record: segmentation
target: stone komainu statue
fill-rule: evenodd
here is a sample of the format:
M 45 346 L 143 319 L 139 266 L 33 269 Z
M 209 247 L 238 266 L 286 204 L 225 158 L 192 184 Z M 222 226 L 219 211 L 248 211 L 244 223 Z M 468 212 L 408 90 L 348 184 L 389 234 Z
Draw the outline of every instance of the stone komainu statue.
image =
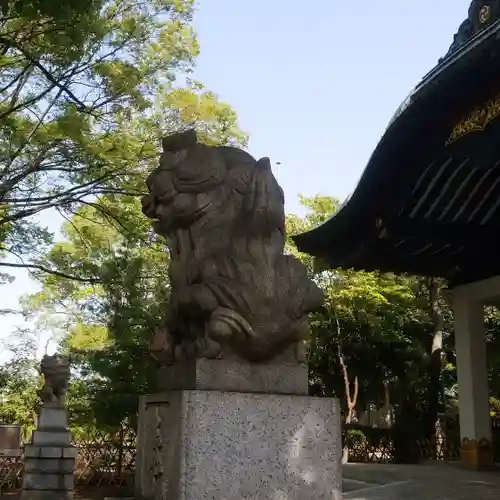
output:
M 45 403 L 63 403 L 67 390 L 70 372 L 69 369 L 69 358 L 57 354 L 52 356 L 46 355 L 42 358 L 40 370 L 44 377 L 44 385 L 41 394 L 42 401 Z
M 199 144 L 194 130 L 165 138 L 159 167 L 146 179 L 150 194 L 142 199 L 144 214 L 154 220 L 154 230 L 165 237 L 170 253 L 169 269 L 171 289 L 167 328 L 163 330 L 166 354 L 162 361 L 170 362 L 191 357 L 216 357 L 236 355 L 250 361 L 265 361 L 292 350 L 308 333 L 308 313 L 318 309 L 323 303 L 323 293 L 307 275 L 304 265 L 292 255 L 284 255 L 285 234 L 284 195 L 272 173 L 269 159 L 256 160 L 246 152 L 233 147 L 215 147 Z

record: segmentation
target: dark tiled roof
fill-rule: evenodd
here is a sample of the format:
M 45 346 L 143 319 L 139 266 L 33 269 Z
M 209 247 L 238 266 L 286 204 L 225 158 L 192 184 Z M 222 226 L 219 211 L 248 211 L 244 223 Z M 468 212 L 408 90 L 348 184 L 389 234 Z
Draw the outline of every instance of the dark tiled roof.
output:
M 442 276 L 457 282 L 471 281 L 500 273 L 500 242 L 497 237 L 500 224 L 500 20 L 488 24 L 455 50 L 416 87 L 397 112 L 372 156 L 354 193 L 337 214 L 318 228 L 294 237 L 299 249 L 319 257 L 330 266 Z M 489 2 L 492 9 L 499 2 Z

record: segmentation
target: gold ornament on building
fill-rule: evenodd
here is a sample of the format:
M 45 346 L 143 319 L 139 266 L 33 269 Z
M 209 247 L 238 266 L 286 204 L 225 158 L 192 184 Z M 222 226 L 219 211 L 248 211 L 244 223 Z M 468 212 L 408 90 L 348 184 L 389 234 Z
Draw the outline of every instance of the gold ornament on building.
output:
M 491 12 L 491 6 L 487 4 L 488 5 L 483 5 L 479 12 L 479 20 L 481 24 L 483 24 L 487 22 L 490 18 Z
M 452 133 L 446 143 L 448 145 L 456 141 L 464 136 L 474 132 L 482 132 L 487 126 L 490 123 L 500 115 L 500 94 L 497 94 L 496 96 L 488 101 L 483 105 L 474 109 L 469 116 L 462 120 L 454 126 Z

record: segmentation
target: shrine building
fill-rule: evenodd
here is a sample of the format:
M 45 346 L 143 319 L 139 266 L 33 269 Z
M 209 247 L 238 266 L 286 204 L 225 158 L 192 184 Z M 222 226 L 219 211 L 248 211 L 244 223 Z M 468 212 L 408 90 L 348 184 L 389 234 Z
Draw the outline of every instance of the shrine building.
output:
M 488 467 L 492 442 L 484 320 L 484 305 L 500 304 L 500 216 L 500 0 L 472 1 L 467 20 L 462 24 L 448 53 L 422 80 L 397 110 L 371 157 L 353 194 L 334 216 L 319 227 L 293 237 L 299 250 L 314 256 L 329 268 L 349 268 L 371 271 L 375 270 L 445 278 L 449 285 L 454 313 L 461 439 L 461 460 L 471 468 Z

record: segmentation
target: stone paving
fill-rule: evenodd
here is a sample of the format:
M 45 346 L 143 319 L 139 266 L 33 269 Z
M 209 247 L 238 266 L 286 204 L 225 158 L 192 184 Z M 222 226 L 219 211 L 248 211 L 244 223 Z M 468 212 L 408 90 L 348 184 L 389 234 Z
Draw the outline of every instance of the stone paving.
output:
M 410 465 L 356 464 L 349 464 L 343 467 L 343 473 L 349 488 L 345 488 L 344 499 L 359 500 L 500 500 L 500 469 L 489 473 L 470 472 L 448 464 Z M 354 490 L 357 481 L 360 488 Z
M 133 498 L 124 494 L 115 496 L 107 496 L 101 492 L 97 491 L 88 493 L 75 492 L 74 497 L 75 500 L 133 500 Z M 0 500 L 19 500 L 19 492 L 11 492 L 7 493 L 0 493 Z
M 344 486 L 344 500 L 500 500 L 500 468 L 496 471 L 488 473 L 471 472 L 449 464 L 408 465 L 376 464 L 348 464 L 343 466 Z M 96 492 L 93 494 L 75 495 L 75 500 L 103 500 L 103 494 Z M 3 495 L 2 500 L 17 500 L 17 493 Z

